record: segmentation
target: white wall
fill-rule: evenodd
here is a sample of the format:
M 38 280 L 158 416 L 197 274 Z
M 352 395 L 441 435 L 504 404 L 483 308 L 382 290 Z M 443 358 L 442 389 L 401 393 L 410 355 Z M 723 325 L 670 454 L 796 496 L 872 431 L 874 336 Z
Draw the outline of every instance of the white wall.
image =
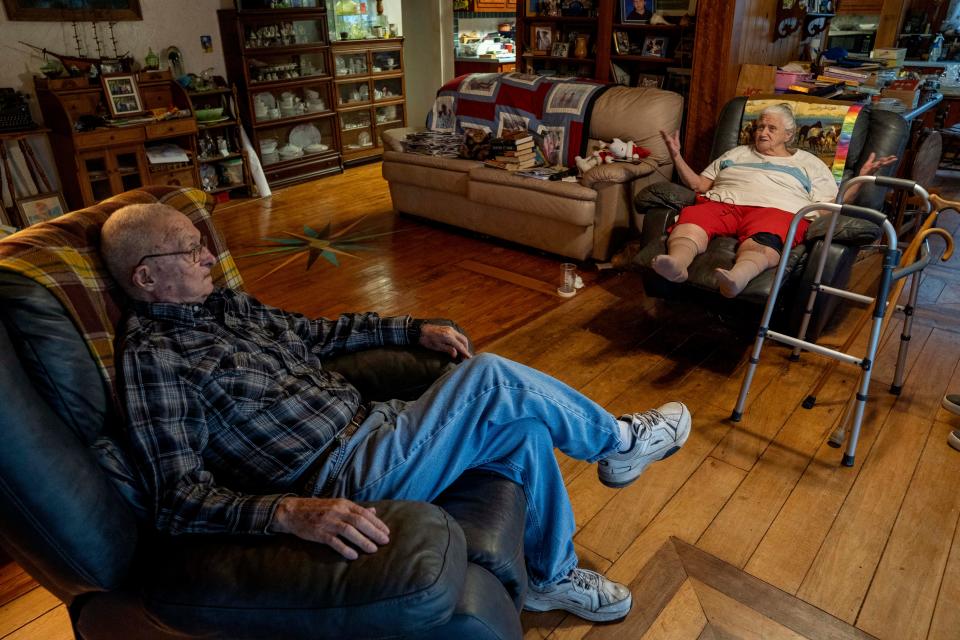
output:
M 408 126 L 423 126 L 428 109 L 432 106 L 437 91 L 443 83 L 453 77 L 453 18 L 452 3 L 447 0 L 409 0 L 402 5 L 405 42 L 404 47 L 408 117 Z
M 141 0 L 143 21 L 118 21 L 114 28 L 120 54 L 127 52 L 142 64 L 149 47 L 158 55 L 167 46 L 176 46 L 182 51 L 186 71 L 197 73 L 212 66 L 218 74 L 225 75 L 225 70 L 216 12 L 219 8 L 232 8 L 232 0 Z M 4 12 L 0 25 L 0 57 L 4 62 L 0 67 L 0 87 L 12 87 L 32 94 L 33 75 L 40 75 L 39 68 L 43 63 L 43 56 L 18 42 L 22 41 L 63 54 L 76 55 L 73 27 L 70 22 L 47 22 L 9 21 Z M 92 23 L 79 24 L 84 55 L 93 57 L 97 56 Z M 113 56 L 106 23 L 98 23 L 98 31 L 104 56 Z M 213 53 L 204 53 L 200 44 L 200 35 L 210 35 L 213 39 Z

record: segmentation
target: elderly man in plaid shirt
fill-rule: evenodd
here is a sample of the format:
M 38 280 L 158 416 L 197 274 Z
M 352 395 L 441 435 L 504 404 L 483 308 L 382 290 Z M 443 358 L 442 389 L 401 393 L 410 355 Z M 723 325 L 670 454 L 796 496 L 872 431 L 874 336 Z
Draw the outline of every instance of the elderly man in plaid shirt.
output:
M 209 269 L 216 261 L 187 217 L 166 205 L 131 205 L 115 212 L 102 228 L 102 252 L 111 272 L 134 302 L 122 334 L 121 376 L 130 445 L 152 503 L 154 527 L 166 533 L 286 533 L 330 546 L 349 560 L 389 543 L 390 530 L 374 511 L 356 502 L 384 499 L 432 500 L 468 469 L 478 467 L 498 472 L 524 486 L 528 507 L 524 538 L 531 586 L 525 607 L 537 611 L 562 609 L 592 621 L 623 619 L 632 604 L 628 588 L 578 566 L 572 538 L 576 524 L 553 448 L 575 458 L 597 462 L 601 482 L 618 488 L 633 482 L 648 464 L 673 454 L 686 441 L 692 421 L 686 407 L 678 402 L 618 419 L 581 394 L 545 374 L 491 354 L 471 355 L 466 337 L 451 327 L 429 324 L 406 316 L 382 318 L 373 313 L 345 314 L 335 320 L 311 319 L 264 305 L 247 294 L 213 287 Z M 413 402 L 364 403 L 357 390 L 339 374 L 323 369 L 324 358 L 379 346 L 418 344 L 464 360 Z

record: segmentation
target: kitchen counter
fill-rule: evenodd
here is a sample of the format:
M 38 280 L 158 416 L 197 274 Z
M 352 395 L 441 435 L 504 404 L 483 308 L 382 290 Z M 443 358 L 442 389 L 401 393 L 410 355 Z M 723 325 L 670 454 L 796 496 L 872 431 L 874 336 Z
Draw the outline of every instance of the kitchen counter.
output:
M 458 56 L 453 60 L 456 62 L 463 62 L 482 63 L 493 64 L 516 63 L 516 57 L 514 56 L 495 58 L 471 56 Z
M 454 67 L 455 75 L 459 76 L 469 73 L 491 73 L 496 72 L 503 73 L 516 71 L 516 60 L 515 56 L 496 58 L 466 57 L 457 56 L 454 60 Z

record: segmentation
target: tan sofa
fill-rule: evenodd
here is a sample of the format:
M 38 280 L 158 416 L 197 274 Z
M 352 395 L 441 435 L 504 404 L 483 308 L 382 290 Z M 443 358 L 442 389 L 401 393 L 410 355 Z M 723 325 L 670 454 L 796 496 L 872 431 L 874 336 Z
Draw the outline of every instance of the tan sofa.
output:
M 577 183 L 546 181 L 517 177 L 505 171 L 486 167 L 479 161 L 440 158 L 403 152 L 401 142 L 412 129 L 394 129 L 384 133 L 385 152 L 382 167 L 383 176 L 388 181 L 395 210 L 526 245 L 578 260 L 606 260 L 630 231 L 631 224 L 639 228 L 632 215 L 633 195 L 651 183 L 670 180 L 674 168 L 658 131 L 673 131 L 680 126 L 683 99 L 676 93 L 650 88 L 630 88 L 617 86 L 609 89 L 597 99 L 590 122 L 590 149 L 596 141 L 617 138 L 632 141 L 652 151 L 651 155 L 639 164 L 615 163 L 594 167 Z

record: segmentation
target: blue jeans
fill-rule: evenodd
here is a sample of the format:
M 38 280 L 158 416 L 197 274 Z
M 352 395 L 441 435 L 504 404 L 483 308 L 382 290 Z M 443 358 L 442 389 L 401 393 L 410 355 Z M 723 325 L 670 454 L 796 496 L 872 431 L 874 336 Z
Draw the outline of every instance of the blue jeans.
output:
M 621 435 L 615 418 L 603 408 L 560 381 L 528 367 L 491 354 L 479 354 L 437 380 L 416 402 L 397 401 L 373 404 L 372 411 L 354 436 L 329 459 L 320 474 L 326 495 L 361 501 L 384 499 L 433 500 L 467 469 L 478 468 L 495 471 L 523 486 L 527 501 L 524 542 L 530 581 L 537 586 L 559 582 L 577 563 L 573 542 L 575 519 L 553 450 L 555 446 L 568 456 L 593 462 L 618 451 Z

